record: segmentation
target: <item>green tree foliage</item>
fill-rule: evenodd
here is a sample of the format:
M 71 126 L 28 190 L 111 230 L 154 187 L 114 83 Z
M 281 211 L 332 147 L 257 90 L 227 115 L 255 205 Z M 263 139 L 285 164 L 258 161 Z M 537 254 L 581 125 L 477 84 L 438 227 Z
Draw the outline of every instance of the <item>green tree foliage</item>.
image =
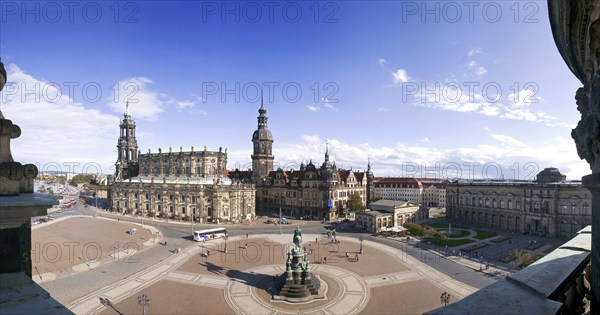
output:
M 347 204 L 350 211 L 361 211 L 365 209 L 364 205 L 363 205 L 361 196 L 358 192 L 354 192 L 350 197 Z
M 92 180 L 94 176 L 95 175 L 89 174 L 76 174 L 72 179 L 70 183 L 75 186 L 80 183 L 90 183 Z
M 418 236 L 428 235 L 436 239 L 444 241 L 448 239 L 447 235 L 443 234 L 438 231 L 434 229 L 428 228 L 418 224 L 410 222 L 405 222 L 404 225 L 409 231 L 411 235 Z

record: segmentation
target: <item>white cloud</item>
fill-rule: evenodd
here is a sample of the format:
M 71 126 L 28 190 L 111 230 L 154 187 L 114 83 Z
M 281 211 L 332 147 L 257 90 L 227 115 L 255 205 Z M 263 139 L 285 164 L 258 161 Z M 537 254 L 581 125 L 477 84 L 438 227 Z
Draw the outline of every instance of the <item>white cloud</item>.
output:
M 315 112 L 320 110 L 321 109 L 317 106 L 309 105 L 305 107 L 310 111 L 311 111 Z
M 385 107 L 379 107 L 378 106 L 377 111 L 384 112 L 388 112 L 389 110 Z
M 394 83 L 405 83 L 409 81 L 410 79 L 405 69 L 399 69 L 392 73 Z
M 504 144 L 511 146 L 525 147 L 526 146 L 523 142 L 519 141 L 512 137 L 507 135 L 499 134 L 491 134 L 490 136 Z
M 467 65 L 467 67 L 471 70 L 478 76 L 480 76 L 488 72 L 487 71 L 487 70 L 476 61 L 470 61 Z
M 511 104 L 517 107 L 529 106 L 540 102 L 543 100 L 540 96 L 536 96 L 536 91 L 532 89 L 522 89 L 517 93 L 510 93 L 507 98 Z
M 385 65 L 386 61 L 385 59 L 381 58 L 379 58 L 378 61 L 379 66 L 383 66 L 382 67 Z
M 586 163 L 578 159 L 575 147 L 569 139 L 552 139 L 545 143 L 537 143 L 533 146 L 525 144 L 508 135 L 491 134 L 491 137 L 499 141 L 498 145 L 481 144 L 445 149 L 434 148 L 424 137 L 417 146 L 410 146 L 400 143 L 391 143 L 385 146 L 376 146 L 366 143 L 349 143 L 339 139 L 328 139 L 330 158 L 338 167 L 357 170 L 364 170 L 370 155 L 372 168 L 376 176 L 402 176 L 429 177 L 433 174 L 440 178 L 454 178 L 458 176 L 463 179 L 477 178 L 500 179 L 534 179 L 535 175 L 545 167 L 554 166 L 559 168 L 562 173 L 567 175 L 569 179 L 578 178 L 589 173 Z M 275 164 L 285 169 L 298 169 L 301 162 L 311 160 L 318 166 L 323 163 L 326 139 L 315 135 L 304 135 L 297 142 L 280 144 L 277 150 Z M 249 151 L 244 159 L 249 161 Z
M 566 127 L 572 129 L 575 125 L 562 122 L 559 122 L 557 118 L 535 109 L 530 106 L 545 101 L 541 96 L 534 96 L 533 90 L 527 89 L 523 89 L 518 93 L 518 97 L 514 93 L 507 96 L 509 103 L 503 103 L 491 95 L 483 95 L 480 87 L 468 88 L 457 82 L 447 82 L 442 84 L 438 83 L 424 83 L 420 86 L 416 88 L 417 92 L 413 94 L 415 106 L 421 106 L 443 110 L 467 113 L 475 113 L 491 117 L 497 117 L 501 119 L 505 119 L 527 121 L 541 123 L 550 127 Z M 513 99 L 517 98 L 516 103 Z
M 166 93 L 158 92 L 152 88 L 153 81 L 145 77 L 134 77 L 117 82 L 118 90 L 108 100 L 108 106 L 116 112 L 120 113 L 124 112 L 125 106 L 125 102 L 129 101 L 129 110 L 136 119 L 148 120 L 152 121 L 157 120 L 159 115 L 170 107 L 174 108 L 180 112 L 184 112 L 203 114 L 208 113 L 197 108 L 198 103 L 202 100 L 200 96 L 193 96 L 193 99 L 179 100 Z
M 184 110 L 188 108 L 193 108 L 195 105 L 195 103 L 191 101 L 185 100 L 187 101 L 182 101 L 176 102 L 176 106 L 179 111 Z
M 38 168 L 42 171 L 52 164 L 57 165 L 64 171 L 68 171 L 68 167 L 64 163 L 73 162 L 78 164 L 78 170 L 87 165 L 98 165 L 103 173 L 111 173 L 115 171 L 111 168 L 115 161 L 116 151 L 115 145 L 119 135 L 119 117 L 103 113 L 99 110 L 93 108 L 94 104 L 86 106 L 70 98 L 66 89 L 56 88 L 56 84 L 37 78 L 21 69 L 16 64 L 9 64 L 7 70 L 10 83 L 0 95 L 2 99 L 2 111 L 5 117 L 21 127 L 22 132 L 21 137 L 11 140 L 11 150 L 13 158 L 18 162 L 38 164 Z M 24 90 L 37 92 L 25 96 Z M 74 97 L 81 94 L 72 93 Z
M 337 101 L 335 102 L 333 102 L 326 98 L 324 98 L 323 100 L 322 98 L 323 106 L 326 108 L 328 108 L 335 111 L 338 111 L 338 108 L 333 105 L 333 103 L 337 103 Z
M 168 95 L 151 90 L 150 87 L 153 83 L 149 78 L 143 77 L 135 77 L 123 80 L 117 83 L 118 88 L 116 89 L 115 96 L 111 95 L 108 100 L 108 105 L 114 112 L 123 113 L 125 109 L 125 103 L 129 101 L 129 110 L 136 119 L 149 120 L 154 120 L 158 119 L 158 115 L 163 112 L 169 99 Z
M 483 49 L 481 48 L 473 48 L 469 50 L 467 54 L 470 58 L 471 57 L 477 54 L 481 54 L 483 53 Z
M 330 103 L 324 103 L 324 107 L 331 109 L 335 111 L 338 111 L 338 108 L 337 108 Z

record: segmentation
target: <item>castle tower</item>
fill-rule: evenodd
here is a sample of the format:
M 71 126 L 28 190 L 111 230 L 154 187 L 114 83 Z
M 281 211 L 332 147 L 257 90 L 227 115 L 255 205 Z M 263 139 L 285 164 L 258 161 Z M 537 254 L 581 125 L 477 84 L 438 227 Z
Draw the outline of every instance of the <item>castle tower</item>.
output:
M 267 123 L 268 118 L 266 114 L 267 112 L 264 106 L 262 95 L 261 96 L 261 106 L 259 110 L 258 123 L 258 129 L 254 131 L 252 138 L 253 146 L 253 154 L 251 155 L 252 163 L 252 176 L 254 181 L 257 185 L 261 183 L 262 180 L 268 176 L 269 172 L 273 170 L 273 163 L 274 157 L 272 154 L 272 150 L 273 138 L 272 133 L 268 130 Z
M 137 164 L 138 155 L 138 147 L 135 135 L 135 123 L 131 116 L 131 114 L 128 110 L 129 105 L 127 101 L 126 106 L 126 111 L 124 112 L 123 119 L 120 124 L 120 135 L 117 146 L 118 150 L 118 158 L 116 164 L 116 179 L 128 179 L 126 178 L 137 176 L 135 169 L 135 164 Z

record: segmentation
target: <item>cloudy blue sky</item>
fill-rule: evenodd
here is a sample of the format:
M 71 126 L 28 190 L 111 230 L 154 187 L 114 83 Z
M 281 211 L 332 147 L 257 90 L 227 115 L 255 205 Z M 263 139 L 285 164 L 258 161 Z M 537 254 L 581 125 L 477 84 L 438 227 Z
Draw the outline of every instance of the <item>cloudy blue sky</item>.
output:
M 38 164 L 41 170 L 76 165 L 78 170 L 96 164 L 103 173 L 112 173 L 117 152 L 118 124 L 128 99 L 137 124 L 138 143 L 141 151 L 184 146 L 228 148 L 230 168 L 247 168 L 250 162 L 251 140 L 260 104 L 259 87 L 263 83 L 276 163 L 285 168 L 295 167 L 302 161 L 322 162 L 326 141 L 335 162 L 344 168 L 365 169 L 369 156 L 376 176 L 396 176 L 528 179 L 544 167 L 556 166 L 572 180 L 590 173 L 587 164 L 579 159 L 570 132 L 580 118 L 573 97 L 580 84 L 561 59 L 552 38 L 545 1 L 521 2 L 305 1 L 301 2 L 165 1 L 129 2 L 4 2 L 0 4 L 0 55 L 8 70 L 9 82 L 1 94 L 1 112 L 23 128 L 22 136 L 11 143 L 14 160 Z

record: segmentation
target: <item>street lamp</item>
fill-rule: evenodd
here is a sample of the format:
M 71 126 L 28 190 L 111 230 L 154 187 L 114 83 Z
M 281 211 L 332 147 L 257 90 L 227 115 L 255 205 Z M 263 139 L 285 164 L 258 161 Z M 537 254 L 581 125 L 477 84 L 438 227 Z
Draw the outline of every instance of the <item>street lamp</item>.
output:
M 227 244 L 228 234 L 225 234 L 224 239 L 225 243 L 225 246 L 224 251 L 226 255 L 227 253 Z
M 480 256 L 480 271 L 484 270 L 483 269 L 482 266 L 483 260 L 483 256 Z
M 360 254 L 363 254 L 363 242 L 364 238 L 362 235 L 359 237 L 360 245 Z
M 142 305 L 142 315 L 146 315 L 146 310 L 149 305 L 150 301 L 150 297 L 148 295 L 144 294 L 140 296 L 138 296 L 138 303 L 141 307 Z
M 451 296 L 452 295 L 447 292 L 443 292 L 441 296 L 441 303 L 444 304 L 444 308 L 449 303 Z

